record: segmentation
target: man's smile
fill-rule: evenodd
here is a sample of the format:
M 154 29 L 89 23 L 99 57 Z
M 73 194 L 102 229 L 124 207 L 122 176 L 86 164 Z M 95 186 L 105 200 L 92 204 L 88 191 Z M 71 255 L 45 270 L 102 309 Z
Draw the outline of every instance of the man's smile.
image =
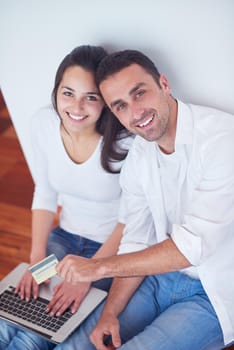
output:
M 154 118 L 155 116 L 155 114 L 153 114 L 153 115 L 143 122 L 138 124 L 137 126 L 141 128 L 143 128 L 150 124 Z

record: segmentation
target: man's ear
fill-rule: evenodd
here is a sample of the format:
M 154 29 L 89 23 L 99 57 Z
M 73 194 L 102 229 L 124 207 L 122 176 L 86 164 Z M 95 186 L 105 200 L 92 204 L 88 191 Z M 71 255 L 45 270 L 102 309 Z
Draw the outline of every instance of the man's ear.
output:
M 159 80 L 160 85 L 163 90 L 169 94 L 171 93 L 171 89 L 170 88 L 169 83 L 165 75 L 161 74 Z

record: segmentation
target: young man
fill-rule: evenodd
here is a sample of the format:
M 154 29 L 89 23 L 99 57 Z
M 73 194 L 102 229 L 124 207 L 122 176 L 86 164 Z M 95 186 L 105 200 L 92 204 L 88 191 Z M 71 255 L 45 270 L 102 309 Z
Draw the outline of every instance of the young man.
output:
M 105 335 L 111 335 L 114 347 L 126 350 L 168 350 L 177 349 L 184 350 L 219 349 L 234 340 L 234 279 L 233 260 L 234 238 L 234 117 L 226 113 L 206 107 L 184 104 L 173 97 L 166 77 L 160 74 L 150 59 L 138 51 L 128 50 L 110 55 L 100 65 L 97 78 L 101 92 L 108 106 L 124 126 L 137 135 L 122 171 L 121 182 L 126 210 L 126 226 L 119 251 L 119 256 L 89 261 L 78 257 L 68 256 L 58 266 L 58 273 L 71 282 L 97 280 L 104 277 L 116 277 L 101 315 L 102 307 L 97 310 L 72 337 L 59 348 L 86 350 L 94 348 L 87 337 L 95 325 L 90 338 L 96 349 L 103 350 L 109 348 L 102 343 Z

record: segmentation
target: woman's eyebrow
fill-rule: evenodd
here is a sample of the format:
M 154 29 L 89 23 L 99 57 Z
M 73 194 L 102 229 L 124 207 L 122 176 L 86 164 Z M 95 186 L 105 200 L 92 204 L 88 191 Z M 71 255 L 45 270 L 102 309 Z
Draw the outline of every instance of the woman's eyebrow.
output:
M 89 94 L 101 96 L 101 94 L 99 92 L 95 91 L 91 91 L 89 92 L 85 92 L 85 94 Z
M 67 86 L 62 86 L 60 87 L 74 92 L 75 90 Z
M 90 91 L 86 92 L 83 94 L 88 94 L 91 95 L 89 94 L 101 96 L 101 94 L 97 91 Z M 66 89 L 70 91 L 75 92 L 75 90 L 67 86 L 61 86 L 61 88 Z

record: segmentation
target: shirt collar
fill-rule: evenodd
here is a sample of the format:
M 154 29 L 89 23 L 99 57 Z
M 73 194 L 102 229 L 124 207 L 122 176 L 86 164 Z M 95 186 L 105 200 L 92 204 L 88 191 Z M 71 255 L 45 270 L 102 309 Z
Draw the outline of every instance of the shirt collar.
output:
M 175 141 L 175 145 L 178 144 L 192 144 L 193 138 L 193 130 L 194 126 L 192 114 L 191 110 L 189 106 L 190 105 L 185 104 L 179 100 L 177 100 L 178 108 L 177 119 L 176 136 Z

